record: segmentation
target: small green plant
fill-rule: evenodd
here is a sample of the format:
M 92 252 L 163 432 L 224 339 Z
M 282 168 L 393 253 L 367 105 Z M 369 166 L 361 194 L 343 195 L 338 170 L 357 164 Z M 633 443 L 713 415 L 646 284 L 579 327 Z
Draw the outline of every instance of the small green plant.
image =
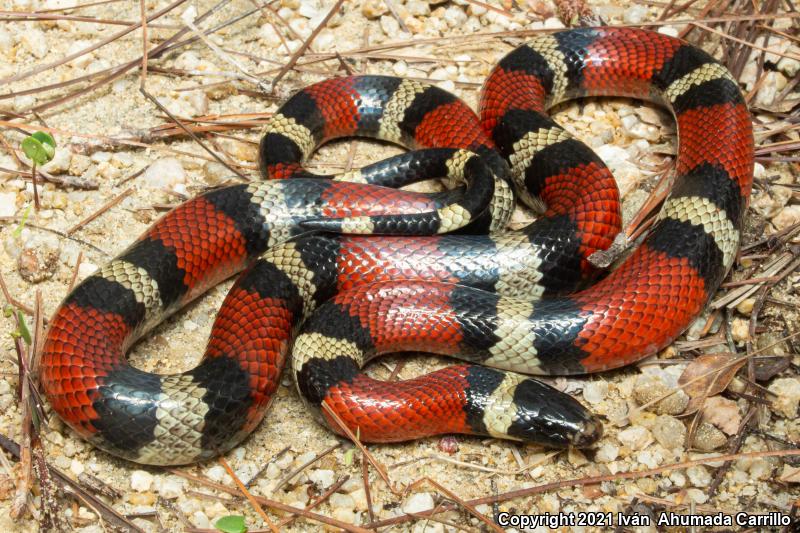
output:
M 239 515 L 228 515 L 230 516 L 225 516 L 216 521 L 214 525 L 218 530 L 224 533 L 245 533 L 247 530 L 244 517 Z
M 38 210 L 40 206 L 39 201 L 37 185 L 37 166 L 43 165 L 52 160 L 55 154 L 56 143 L 53 137 L 47 133 L 42 131 L 38 131 L 22 140 L 21 146 L 25 154 L 32 163 L 32 168 L 31 172 L 34 192 L 34 198 L 35 208 Z

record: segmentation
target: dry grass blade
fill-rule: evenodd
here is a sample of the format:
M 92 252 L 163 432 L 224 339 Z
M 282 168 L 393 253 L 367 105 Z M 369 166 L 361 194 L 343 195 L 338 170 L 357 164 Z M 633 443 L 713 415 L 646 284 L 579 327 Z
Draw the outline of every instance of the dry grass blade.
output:
M 395 495 L 401 492 L 394 487 L 389 478 L 384 466 L 378 462 L 360 441 L 352 431 L 342 420 L 332 407 L 324 399 L 321 405 L 326 414 L 329 415 L 329 420 L 333 421 L 336 426 L 359 448 L 364 456 L 376 470 L 387 486 Z
M 340 8 L 344 5 L 345 0 L 338 0 L 327 14 L 293 55 L 287 63 L 272 80 L 271 92 L 275 91 L 278 84 L 289 71 L 294 68 L 297 62 L 306 52 L 315 38 Z
M 744 459 L 749 459 L 769 457 L 793 457 L 800 456 L 800 449 L 738 453 L 734 454 L 722 454 L 663 466 L 645 470 L 579 478 L 565 479 L 532 487 L 515 490 L 465 501 L 465 503 L 474 506 L 485 504 L 492 504 L 549 492 L 564 488 L 591 485 L 596 485 L 606 482 L 614 482 L 623 480 L 644 478 L 658 475 L 676 470 L 684 470 L 691 467 Z M 440 509 L 422 512 L 414 515 L 406 515 L 370 523 L 365 526 L 371 529 L 398 525 L 441 512 L 451 510 L 453 506 L 444 506 Z
M 92 45 L 68 55 L 56 61 L 35 67 L 29 70 L 0 80 L 0 85 L 6 85 L 55 68 L 81 56 L 89 53 L 138 29 L 142 25 L 140 22 L 116 33 Z M 166 6 L 147 18 L 148 22 L 157 19 L 166 13 L 176 8 L 188 0 L 177 0 Z
M 316 513 L 304 509 L 298 508 L 270 499 L 258 496 L 252 496 L 258 503 L 277 510 L 297 515 L 318 522 L 342 529 L 342 530 L 354 533 L 370 533 L 370 530 L 350 524 Z M 236 496 L 240 492 L 235 488 L 213 482 L 197 476 L 175 469 L 170 469 L 171 473 L 176 475 L 222 492 Z
M 117 195 L 107 202 L 96 211 L 74 225 L 67 230 L 66 234 L 70 235 L 82 228 L 87 224 L 94 220 L 116 205 L 133 192 L 133 188 L 129 188 Z
M 102 501 L 86 491 L 76 482 L 56 468 L 48 465 L 49 471 L 53 477 L 53 480 L 57 483 L 68 493 L 79 499 L 89 507 L 99 512 L 101 516 L 106 522 L 122 531 L 127 531 L 137 533 L 145 533 L 143 530 Z M 20 460 L 20 446 L 15 442 L 4 435 L 0 434 L 0 447 L 16 459 Z
M 278 529 L 255 498 L 236 475 L 227 462 L 221 455 L 218 459 L 218 461 L 223 467 L 253 508 L 265 522 L 273 533 L 279 533 Z

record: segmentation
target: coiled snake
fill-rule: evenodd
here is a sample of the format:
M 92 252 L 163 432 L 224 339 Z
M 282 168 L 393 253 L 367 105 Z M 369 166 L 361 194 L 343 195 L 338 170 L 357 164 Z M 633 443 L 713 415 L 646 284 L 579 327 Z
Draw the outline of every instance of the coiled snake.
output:
M 752 181 L 753 139 L 749 114 L 737 84 L 727 70 L 706 53 L 679 40 L 645 30 L 600 28 L 563 31 L 535 39 L 503 57 L 484 84 L 479 119 L 464 103 L 441 89 L 411 80 L 373 75 L 329 79 L 301 90 L 280 107 L 262 137 L 259 158 L 264 181 L 215 189 L 180 205 L 158 221 L 127 250 L 74 288 L 52 318 L 43 352 L 41 382 L 51 407 L 80 435 L 113 454 L 141 463 L 182 465 L 228 451 L 256 428 L 268 407 L 291 348 L 291 368 L 303 400 L 336 431 L 341 430 L 320 405 L 323 401 L 364 442 L 391 442 L 450 432 L 495 436 L 557 446 L 586 446 L 599 439 L 602 424 L 574 399 L 521 374 L 580 374 L 623 366 L 656 352 L 672 341 L 700 313 L 734 261 Z M 616 183 L 599 158 L 550 119 L 544 111 L 566 99 L 595 95 L 629 96 L 659 102 L 673 111 L 680 134 L 674 185 L 648 238 L 608 276 L 598 276 L 587 258 L 609 247 L 622 224 Z M 130 367 L 125 350 L 147 330 L 219 282 L 244 269 L 216 317 L 206 352 L 198 367 L 182 374 L 160 376 Z M 420 150 L 330 179 L 308 174 L 301 165 L 320 144 L 342 136 L 369 136 Z M 418 349 L 463 358 L 467 362 L 399 383 L 378 381 L 360 372 L 361 365 L 378 354 Z M 503 231 L 513 205 L 512 190 L 530 206 L 545 210 L 537 221 L 520 231 Z M 447 177 L 450 189 L 436 194 L 411 193 L 395 187 L 430 177 Z M 587 279 L 603 277 L 587 289 Z

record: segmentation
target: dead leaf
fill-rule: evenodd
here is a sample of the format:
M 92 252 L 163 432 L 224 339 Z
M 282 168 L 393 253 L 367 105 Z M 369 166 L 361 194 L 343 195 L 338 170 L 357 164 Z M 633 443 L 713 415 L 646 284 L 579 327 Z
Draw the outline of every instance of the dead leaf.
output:
M 779 480 L 783 482 L 790 483 L 800 483 L 800 467 L 793 467 L 785 464 Z
M 740 368 L 746 363 L 746 359 L 736 360 L 736 355 L 729 353 L 702 354 L 688 365 L 677 382 L 690 397 L 690 401 L 683 414 L 690 414 L 702 408 L 704 400 L 725 390 Z

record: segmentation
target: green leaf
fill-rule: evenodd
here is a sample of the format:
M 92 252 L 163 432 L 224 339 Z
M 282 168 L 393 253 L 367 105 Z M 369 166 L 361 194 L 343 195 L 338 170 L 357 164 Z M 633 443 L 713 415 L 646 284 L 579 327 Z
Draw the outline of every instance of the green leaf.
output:
M 34 138 L 44 145 L 47 145 L 54 149 L 56 147 L 56 143 L 53 137 L 48 133 L 41 131 L 37 131 L 30 136 Z
M 244 517 L 239 515 L 228 515 L 230 516 L 225 516 L 216 521 L 214 525 L 220 531 L 227 533 L 244 533 L 248 530 L 246 529 Z
M 22 312 L 18 310 L 17 312 L 17 316 L 19 324 L 19 333 L 22 337 L 26 344 L 30 346 L 32 343 L 32 337 L 30 332 L 25 322 L 24 316 Z
M 44 132 L 39 131 L 25 138 L 22 142 L 22 149 L 26 156 L 32 161 L 38 165 L 43 165 L 52 159 L 55 153 L 55 142 L 52 136 Z

